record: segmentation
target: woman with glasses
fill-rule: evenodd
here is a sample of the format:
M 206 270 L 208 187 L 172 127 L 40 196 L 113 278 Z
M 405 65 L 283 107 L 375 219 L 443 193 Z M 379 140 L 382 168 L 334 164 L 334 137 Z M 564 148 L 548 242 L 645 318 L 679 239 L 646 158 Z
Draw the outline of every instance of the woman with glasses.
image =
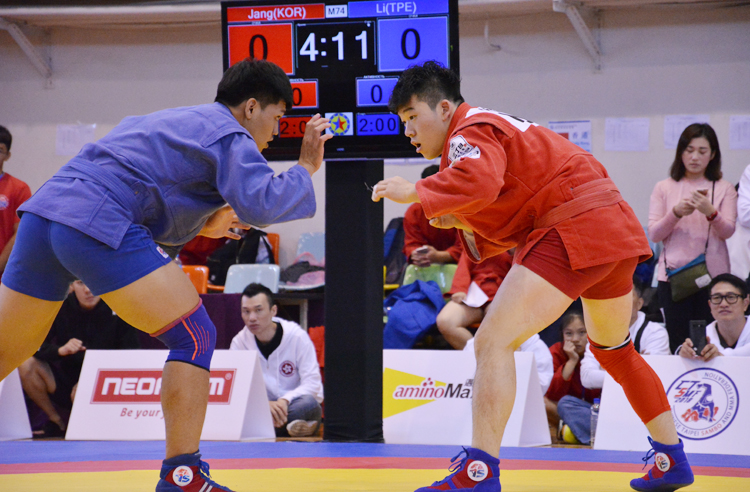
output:
M 750 302 L 745 281 L 731 274 L 722 274 L 715 277 L 709 286 L 709 306 L 715 321 L 706 327 L 706 344 L 700 354 L 696 353 L 692 340 L 688 337 L 676 351 L 680 356 L 691 359 L 697 359 L 708 361 L 718 356 L 750 356 L 750 331 L 745 314 Z
M 685 129 L 679 139 L 674 160 L 670 169 L 670 177 L 657 183 L 652 193 L 650 201 L 648 234 L 653 242 L 663 242 L 664 248 L 658 263 L 658 297 L 664 312 L 665 322 L 670 340 L 670 349 L 673 353 L 688 335 L 690 320 L 712 320 L 707 304 L 708 289 L 704 289 L 679 301 L 674 301 L 667 271 L 683 267 L 704 253 L 709 274 L 713 277 L 730 271 L 729 255 L 725 241 L 734 234 L 737 211 L 737 193 L 731 183 L 722 179 L 721 164 L 721 154 L 716 133 L 710 125 L 696 122 Z

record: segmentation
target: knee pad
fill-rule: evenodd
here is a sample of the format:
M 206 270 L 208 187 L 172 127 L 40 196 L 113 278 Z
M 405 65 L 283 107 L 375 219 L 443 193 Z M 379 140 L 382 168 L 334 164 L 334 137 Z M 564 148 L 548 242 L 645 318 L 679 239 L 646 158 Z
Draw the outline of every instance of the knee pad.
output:
M 167 361 L 179 361 L 191 364 L 210 371 L 210 364 L 216 341 L 216 329 L 209 317 L 201 301 L 194 310 L 155 333 L 151 335 L 164 343 L 170 350 Z
M 631 405 L 644 424 L 649 422 L 662 413 L 671 409 L 662 383 L 657 374 L 635 350 L 629 337 L 624 343 L 615 347 L 607 347 L 599 346 L 589 338 L 591 351 L 601 365 L 623 389 Z

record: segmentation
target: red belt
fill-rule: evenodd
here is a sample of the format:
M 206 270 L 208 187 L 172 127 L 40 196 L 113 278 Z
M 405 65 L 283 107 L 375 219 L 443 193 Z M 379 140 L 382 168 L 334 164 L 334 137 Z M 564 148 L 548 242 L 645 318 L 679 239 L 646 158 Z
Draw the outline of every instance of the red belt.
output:
M 546 213 L 535 221 L 534 229 L 543 229 L 551 227 L 565 220 L 591 210 L 615 204 L 624 200 L 614 183 L 610 178 L 602 178 L 581 185 L 573 189 L 573 193 L 575 198 L 556 207 Z

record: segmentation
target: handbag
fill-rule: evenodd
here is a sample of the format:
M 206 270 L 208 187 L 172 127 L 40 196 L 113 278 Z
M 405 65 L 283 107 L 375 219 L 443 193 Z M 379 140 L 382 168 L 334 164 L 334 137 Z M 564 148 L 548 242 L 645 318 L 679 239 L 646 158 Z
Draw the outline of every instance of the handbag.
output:
M 675 269 L 666 268 L 667 277 L 670 284 L 672 298 L 673 302 L 679 302 L 695 294 L 709 285 L 712 279 L 707 268 L 705 256 L 710 237 L 710 231 L 711 225 L 709 222 L 708 235 L 703 253 L 685 265 Z M 713 205 L 715 181 L 712 190 L 711 202 Z M 666 266 L 666 249 L 664 253 Z

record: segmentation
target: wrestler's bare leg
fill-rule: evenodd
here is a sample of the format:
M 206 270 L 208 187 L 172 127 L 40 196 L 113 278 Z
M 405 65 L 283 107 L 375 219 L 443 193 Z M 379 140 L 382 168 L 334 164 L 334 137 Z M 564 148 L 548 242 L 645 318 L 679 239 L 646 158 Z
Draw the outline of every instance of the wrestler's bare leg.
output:
M 449 301 L 440 312 L 437 317 L 437 327 L 446 340 L 454 349 L 461 350 L 465 347 L 466 343 L 472 338 L 472 334 L 466 327 L 479 322 L 484 318 L 484 310 L 481 308 L 471 307 L 463 303 L 453 301 Z
M 604 300 L 582 299 L 584 311 L 584 319 L 589 338 L 596 344 L 607 347 L 617 346 L 623 342 L 628 335 L 629 314 L 632 310 L 632 292 L 619 298 Z M 677 444 L 679 440 L 670 410 L 666 411 L 645 424 L 653 438 L 658 442 L 669 445 Z
M 123 319 L 130 324 L 149 333 L 154 333 L 193 310 L 199 302 L 199 296 L 189 279 L 175 263 L 170 263 L 152 272 L 127 286 L 102 296 L 106 303 Z M 166 428 L 166 458 L 198 452 L 201 432 L 203 427 L 209 394 L 209 371 L 177 360 L 165 363 L 161 396 Z
M 475 349 L 477 360 L 477 369 L 474 383 L 472 409 L 473 413 L 473 430 L 472 445 L 494 456 L 498 455 L 505 427 L 513 407 L 516 389 L 516 379 L 514 351 L 527 339 L 540 331 L 560 317 L 573 300 L 526 267 L 514 264 L 502 283 L 475 336 Z
M 35 298 L 15 291 L 0 283 L 0 381 L 6 377 L 36 352 L 43 342 L 62 304 L 62 301 L 47 301 Z

